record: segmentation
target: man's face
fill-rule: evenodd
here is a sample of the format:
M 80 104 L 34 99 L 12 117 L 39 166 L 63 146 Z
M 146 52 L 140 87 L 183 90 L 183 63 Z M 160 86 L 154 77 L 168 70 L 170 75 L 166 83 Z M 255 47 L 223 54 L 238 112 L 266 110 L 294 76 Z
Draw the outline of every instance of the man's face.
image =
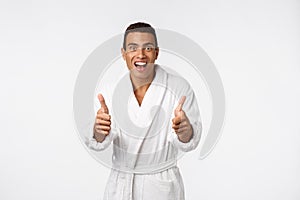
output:
M 148 78 L 153 76 L 154 70 L 154 63 L 157 58 L 159 50 L 157 46 L 156 48 L 154 36 L 150 33 L 140 32 L 132 32 L 127 35 L 125 43 L 126 45 L 126 50 L 122 48 L 122 54 L 123 58 L 126 62 L 128 69 L 131 70 L 131 76 L 136 79 L 148 79 Z

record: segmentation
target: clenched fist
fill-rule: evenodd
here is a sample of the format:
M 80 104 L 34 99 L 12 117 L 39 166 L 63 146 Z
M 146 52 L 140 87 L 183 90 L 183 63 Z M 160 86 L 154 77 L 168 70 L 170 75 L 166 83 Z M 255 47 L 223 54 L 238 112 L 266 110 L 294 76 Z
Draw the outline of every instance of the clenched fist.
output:
M 100 109 L 97 111 L 97 115 L 95 120 L 94 129 L 94 138 L 95 138 L 97 142 L 103 142 L 103 141 L 105 138 L 110 132 L 111 126 L 110 128 L 111 123 L 110 118 L 111 120 L 111 116 L 109 115 L 109 111 L 104 98 L 101 93 L 98 95 L 98 99 L 101 105 Z
M 177 135 L 178 135 L 179 140 L 185 143 L 190 141 L 190 138 L 191 140 L 193 134 L 193 130 L 188 118 L 185 113 L 182 109 L 182 107 L 186 99 L 186 96 L 182 96 L 180 100 L 178 105 L 174 111 L 175 116 L 172 120 L 173 124 L 172 127 Z

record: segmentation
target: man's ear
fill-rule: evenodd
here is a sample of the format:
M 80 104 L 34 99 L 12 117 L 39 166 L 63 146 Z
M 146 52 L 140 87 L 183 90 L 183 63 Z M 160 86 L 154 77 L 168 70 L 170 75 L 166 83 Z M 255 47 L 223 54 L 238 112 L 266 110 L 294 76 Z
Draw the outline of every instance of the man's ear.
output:
M 154 59 L 157 59 L 159 54 L 159 47 L 157 47 L 155 48 L 156 58 Z
M 126 60 L 125 56 L 125 52 L 126 53 L 124 48 L 121 48 L 121 53 L 124 60 Z

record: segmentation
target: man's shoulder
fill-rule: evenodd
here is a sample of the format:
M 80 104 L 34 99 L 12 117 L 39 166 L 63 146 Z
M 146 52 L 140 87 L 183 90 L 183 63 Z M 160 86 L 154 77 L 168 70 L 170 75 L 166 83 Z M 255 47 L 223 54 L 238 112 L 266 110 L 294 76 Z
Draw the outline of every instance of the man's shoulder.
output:
M 181 76 L 177 74 L 169 73 L 168 74 L 168 78 L 169 82 L 174 83 L 180 84 L 184 86 L 189 86 L 189 84 L 187 80 Z
M 174 91 L 187 91 L 191 89 L 189 82 L 179 74 L 176 72 L 170 69 L 163 67 L 160 66 L 160 68 L 161 72 L 166 74 L 167 80 L 167 86 Z

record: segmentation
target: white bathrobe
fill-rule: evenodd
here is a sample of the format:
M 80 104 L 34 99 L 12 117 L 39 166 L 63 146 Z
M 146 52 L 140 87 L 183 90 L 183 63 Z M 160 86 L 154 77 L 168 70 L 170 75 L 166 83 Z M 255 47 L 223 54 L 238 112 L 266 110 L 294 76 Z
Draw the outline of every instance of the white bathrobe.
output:
M 111 130 L 109 134 L 102 143 L 97 142 L 93 137 L 93 133 L 91 133 L 88 143 L 88 147 L 96 151 L 101 151 L 113 144 L 112 166 L 111 173 L 106 188 L 104 196 L 104 200 L 184 200 L 184 188 L 181 176 L 177 166 L 177 159 L 184 152 L 190 151 L 196 148 L 199 142 L 202 129 L 199 110 L 195 96 L 192 89 L 187 82 L 182 78 L 169 73 L 159 66 L 155 64 L 155 76 L 143 99 L 140 107 L 134 95 L 129 73 L 122 78 L 115 88 L 112 88 L 108 85 L 103 87 L 102 93 L 108 106 L 112 121 Z M 193 138 L 187 143 L 181 142 L 172 128 L 172 120 L 174 117 L 174 110 L 177 106 L 179 100 L 182 96 L 186 96 L 186 100 L 182 108 L 188 117 L 193 129 Z

